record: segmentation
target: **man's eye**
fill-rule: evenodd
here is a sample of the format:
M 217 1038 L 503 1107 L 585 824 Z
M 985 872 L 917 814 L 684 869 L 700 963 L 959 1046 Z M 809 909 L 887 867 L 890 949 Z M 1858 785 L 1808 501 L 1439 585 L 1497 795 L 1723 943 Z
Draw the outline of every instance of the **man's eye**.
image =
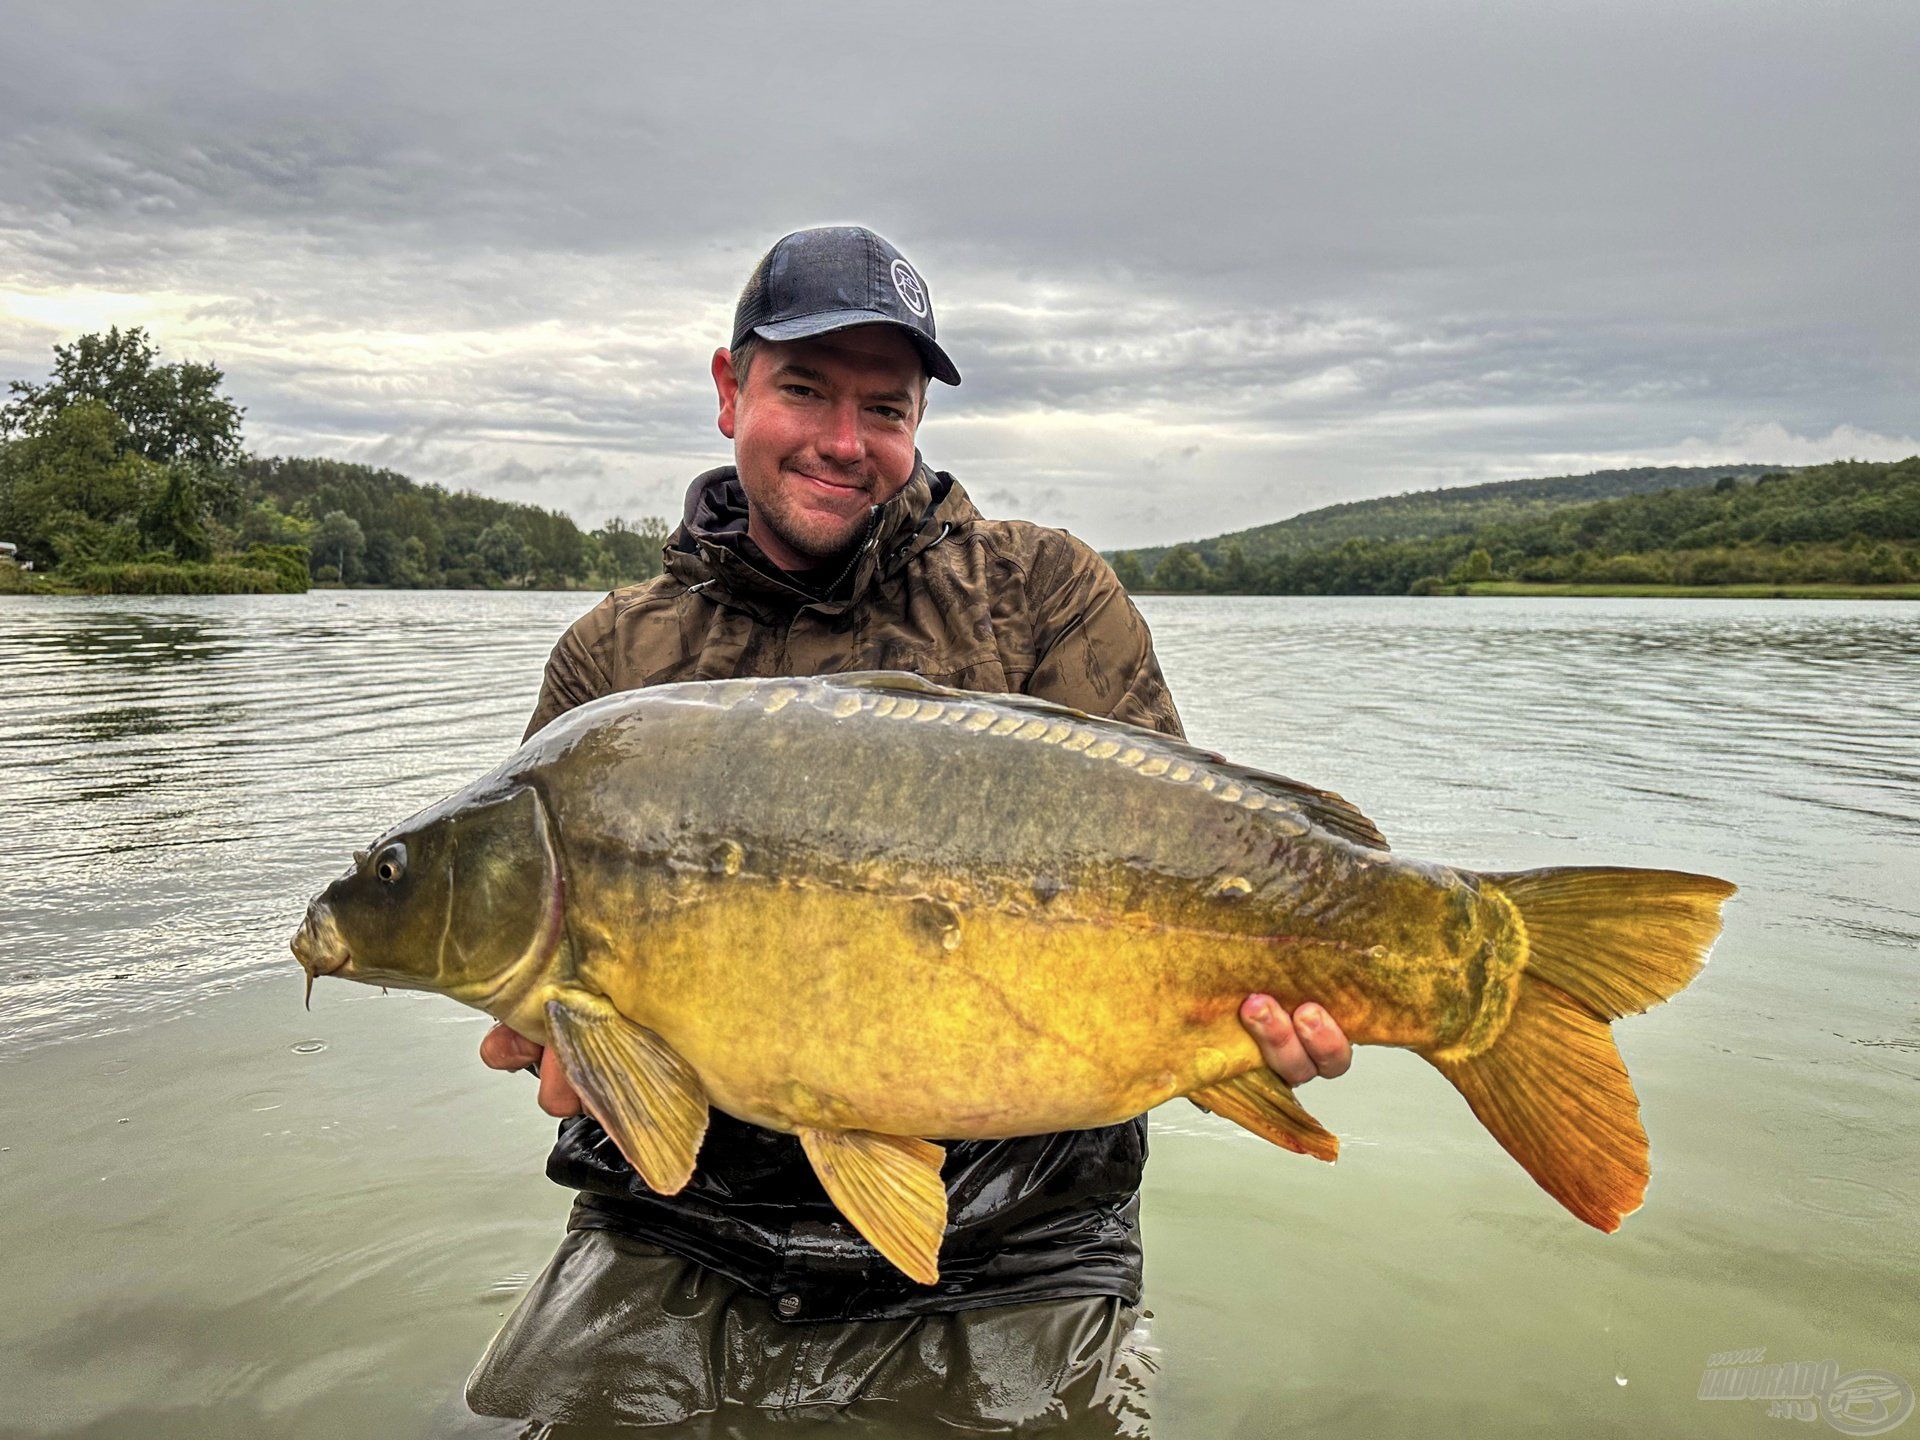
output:
M 895 408 L 887 406 L 876 406 L 874 412 L 891 422 L 903 422 L 906 418 L 905 413 Z
M 786 392 L 797 396 L 808 397 L 812 396 L 816 393 L 810 386 L 790 382 L 782 387 Z

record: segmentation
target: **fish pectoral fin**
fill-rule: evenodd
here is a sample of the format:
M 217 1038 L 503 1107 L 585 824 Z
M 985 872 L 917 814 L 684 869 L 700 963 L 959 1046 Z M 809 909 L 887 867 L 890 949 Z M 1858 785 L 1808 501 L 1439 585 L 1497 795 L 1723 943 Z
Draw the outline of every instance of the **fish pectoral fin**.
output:
M 1258 1069 L 1191 1093 L 1188 1098 L 1199 1107 L 1220 1116 L 1283 1148 L 1330 1162 L 1337 1158 L 1338 1140 L 1301 1107 L 1290 1087 L 1270 1070 Z
M 938 1281 L 938 1254 L 946 1226 L 947 1197 L 940 1171 L 945 1151 L 925 1140 L 866 1131 L 830 1131 L 801 1128 L 797 1134 L 820 1182 L 844 1216 L 886 1259 L 917 1281 L 930 1285 Z
M 546 1013 L 553 1041 L 571 1082 L 586 1106 L 651 1189 L 666 1196 L 679 1192 L 691 1177 L 708 1120 L 708 1104 L 703 1085 L 691 1066 L 657 1035 L 626 1018 L 603 996 L 576 990 L 548 1002 Z

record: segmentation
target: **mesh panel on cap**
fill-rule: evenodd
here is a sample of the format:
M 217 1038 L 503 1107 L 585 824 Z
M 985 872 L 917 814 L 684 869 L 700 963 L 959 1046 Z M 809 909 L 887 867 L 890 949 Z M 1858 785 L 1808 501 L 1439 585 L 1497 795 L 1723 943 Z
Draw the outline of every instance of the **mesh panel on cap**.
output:
M 770 249 L 761 259 L 746 283 L 736 307 L 735 330 L 730 348 L 736 347 L 769 312 L 771 304 L 769 294 L 771 261 L 774 252 Z

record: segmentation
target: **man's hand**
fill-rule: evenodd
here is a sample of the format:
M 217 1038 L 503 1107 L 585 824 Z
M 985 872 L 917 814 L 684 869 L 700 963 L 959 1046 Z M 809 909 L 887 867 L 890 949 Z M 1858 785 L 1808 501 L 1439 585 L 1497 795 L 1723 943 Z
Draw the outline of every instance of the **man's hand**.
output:
M 538 1103 L 546 1113 L 561 1119 L 584 1113 L 580 1097 L 571 1084 L 558 1054 L 540 1046 L 503 1024 L 495 1024 L 481 1041 L 480 1058 L 488 1067 L 506 1071 L 533 1070 L 539 1077 Z
M 1341 1029 L 1320 1005 L 1309 1002 L 1298 1007 L 1291 1016 L 1270 996 L 1258 994 L 1249 997 L 1240 1008 L 1241 1021 L 1258 1045 L 1266 1065 L 1294 1088 L 1316 1077 L 1334 1078 L 1346 1073 L 1352 1061 L 1352 1049 Z

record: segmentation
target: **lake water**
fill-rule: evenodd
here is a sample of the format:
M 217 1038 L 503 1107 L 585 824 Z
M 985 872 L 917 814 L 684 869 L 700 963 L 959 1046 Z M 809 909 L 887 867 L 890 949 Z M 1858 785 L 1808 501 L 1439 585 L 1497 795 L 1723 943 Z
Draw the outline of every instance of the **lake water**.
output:
M 1367 1049 L 1346 1079 L 1310 1088 L 1307 1104 L 1345 1143 L 1333 1168 L 1286 1155 L 1179 1102 L 1157 1113 L 1145 1205 L 1152 1370 L 1142 1401 L 1155 1436 L 1784 1435 L 1763 1401 L 1697 1399 L 1709 1356 L 1737 1349 L 1920 1380 L 1920 606 L 1792 602 L 1157 598 L 1143 603 L 1191 736 L 1214 749 L 1343 792 L 1405 853 L 1489 869 L 1589 861 L 1705 870 L 1741 884 L 1711 967 L 1677 1002 L 1616 1026 L 1654 1144 L 1649 1204 L 1612 1238 L 1573 1222 L 1507 1158 L 1435 1071 L 1408 1054 Z M 483 1072 L 473 1054 L 487 1021 L 447 1000 L 322 984 L 309 1014 L 285 943 L 307 898 L 385 826 L 479 774 L 517 741 L 548 646 L 589 595 L 317 593 L 302 597 L 0 601 L 0 1436 L 507 1435 L 463 1416 L 460 1382 L 559 1236 L 568 1198 L 540 1174 L 552 1130 L 524 1077 Z

